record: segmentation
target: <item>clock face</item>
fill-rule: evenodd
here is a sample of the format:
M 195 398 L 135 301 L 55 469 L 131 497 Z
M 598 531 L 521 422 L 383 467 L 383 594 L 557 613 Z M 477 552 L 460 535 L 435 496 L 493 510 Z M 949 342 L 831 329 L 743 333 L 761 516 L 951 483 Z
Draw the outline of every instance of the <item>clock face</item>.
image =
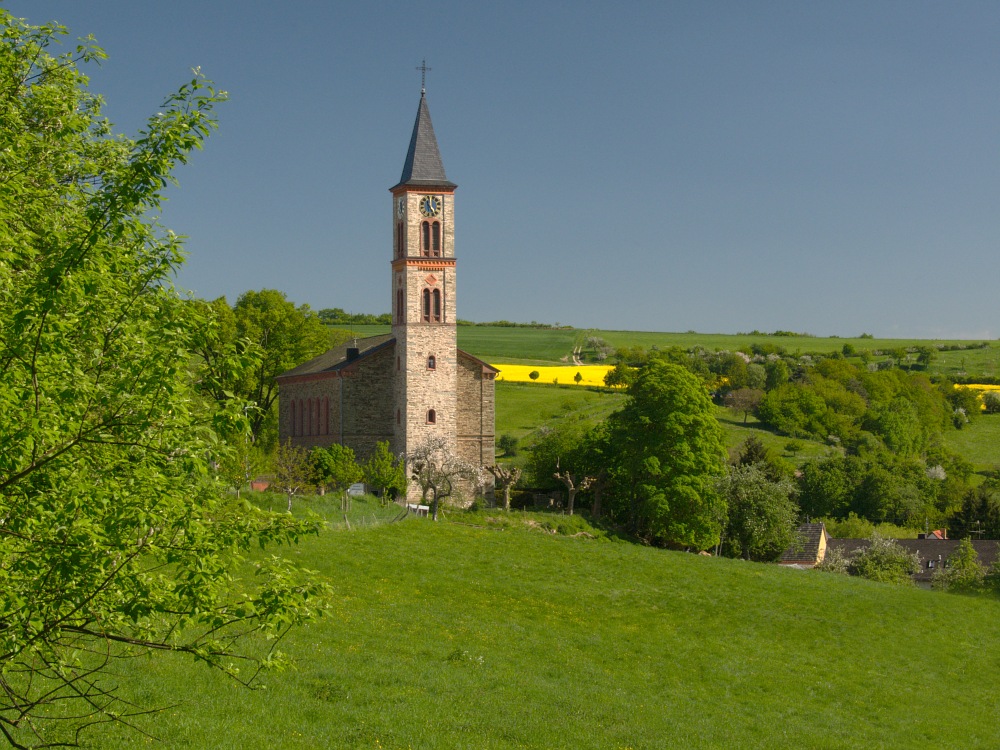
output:
M 406 203 L 404 197 L 399 197 L 397 203 L 397 214 L 399 218 L 404 218 L 405 214 Z
M 440 198 L 436 196 L 423 196 L 421 199 L 419 204 L 422 215 L 429 217 L 437 216 L 440 212 L 442 203 Z

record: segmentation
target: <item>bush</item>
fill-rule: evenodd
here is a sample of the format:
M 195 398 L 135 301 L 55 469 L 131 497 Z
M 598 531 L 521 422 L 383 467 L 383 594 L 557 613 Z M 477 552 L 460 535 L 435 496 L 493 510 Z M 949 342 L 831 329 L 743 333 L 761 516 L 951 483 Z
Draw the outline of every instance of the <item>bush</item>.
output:
M 1000 413 L 1000 392 L 994 391 L 985 391 L 982 395 L 982 399 L 985 413 L 990 414 L 996 414 Z
M 497 448 L 501 451 L 504 456 L 512 458 L 517 456 L 519 440 L 510 434 L 504 434 L 499 437 L 497 441 Z
M 956 593 L 972 594 L 983 592 L 986 575 L 986 570 L 978 559 L 978 555 L 969 538 L 965 538 L 948 558 L 946 567 L 938 568 L 933 575 L 932 582 L 933 588 Z
M 896 584 L 911 584 L 913 574 L 919 571 L 920 560 L 918 554 L 908 552 L 892 540 L 875 533 L 871 536 L 869 546 L 855 554 L 848 560 L 847 569 L 850 574 L 878 582 Z

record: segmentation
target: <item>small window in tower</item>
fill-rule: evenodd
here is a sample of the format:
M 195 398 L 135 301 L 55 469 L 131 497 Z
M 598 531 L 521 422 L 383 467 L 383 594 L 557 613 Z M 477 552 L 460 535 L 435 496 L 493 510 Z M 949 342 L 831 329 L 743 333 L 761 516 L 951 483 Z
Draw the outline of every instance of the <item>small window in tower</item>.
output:
M 436 411 L 432 409 L 427 412 L 427 424 L 436 424 Z
M 422 293 L 423 303 L 423 318 L 424 322 L 429 322 L 431 314 L 431 291 L 428 289 L 424 289 Z
M 397 289 L 396 296 L 396 319 L 399 324 L 405 322 L 404 297 L 402 289 Z
M 436 369 L 436 359 L 434 355 L 429 355 L 427 361 L 427 368 L 431 370 Z
M 441 322 L 441 291 L 438 289 L 433 289 L 433 318 L 435 322 Z
M 403 244 L 403 225 L 401 221 L 396 224 L 396 258 L 401 257 L 405 254 Z
M 441 226 L 440 222 L 433 222 L 432 227 L 432 250 L 431 254 L 436 257 L 440 257 L 441 253 Z
M 421 248 L 423 256 L 429 256 L 430 254 L 431 243 L 430 236 L 430 222 L 424 221 L 421 225 Z

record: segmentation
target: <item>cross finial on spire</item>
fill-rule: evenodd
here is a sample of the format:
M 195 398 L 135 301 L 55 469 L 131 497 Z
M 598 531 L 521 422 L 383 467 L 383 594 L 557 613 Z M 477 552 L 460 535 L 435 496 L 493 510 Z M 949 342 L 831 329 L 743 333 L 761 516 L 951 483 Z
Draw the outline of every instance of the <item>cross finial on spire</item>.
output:
M 422 59 L 422 65 L 415 69 L 421 71 L 421 96 L 425 95 L 426 91 L 425 82 L 426 84 L 426 72 L 432 70 L 426 64 L 426 59 Z

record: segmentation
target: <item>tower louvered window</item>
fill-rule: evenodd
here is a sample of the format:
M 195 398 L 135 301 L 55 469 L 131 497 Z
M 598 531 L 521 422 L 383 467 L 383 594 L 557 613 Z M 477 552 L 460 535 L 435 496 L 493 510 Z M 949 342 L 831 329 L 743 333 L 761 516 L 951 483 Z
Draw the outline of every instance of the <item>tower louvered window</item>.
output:
M 442 316 L 441 291 L 438 289 L 433 289 L 433 318 L 434 322 L 441 322 Z
M 430 322 L 431 316 L 431 293 L 429 289 L 424 289 L 422 293 L 422 305 L 423 311 L 422 317 L 424 322 Z

